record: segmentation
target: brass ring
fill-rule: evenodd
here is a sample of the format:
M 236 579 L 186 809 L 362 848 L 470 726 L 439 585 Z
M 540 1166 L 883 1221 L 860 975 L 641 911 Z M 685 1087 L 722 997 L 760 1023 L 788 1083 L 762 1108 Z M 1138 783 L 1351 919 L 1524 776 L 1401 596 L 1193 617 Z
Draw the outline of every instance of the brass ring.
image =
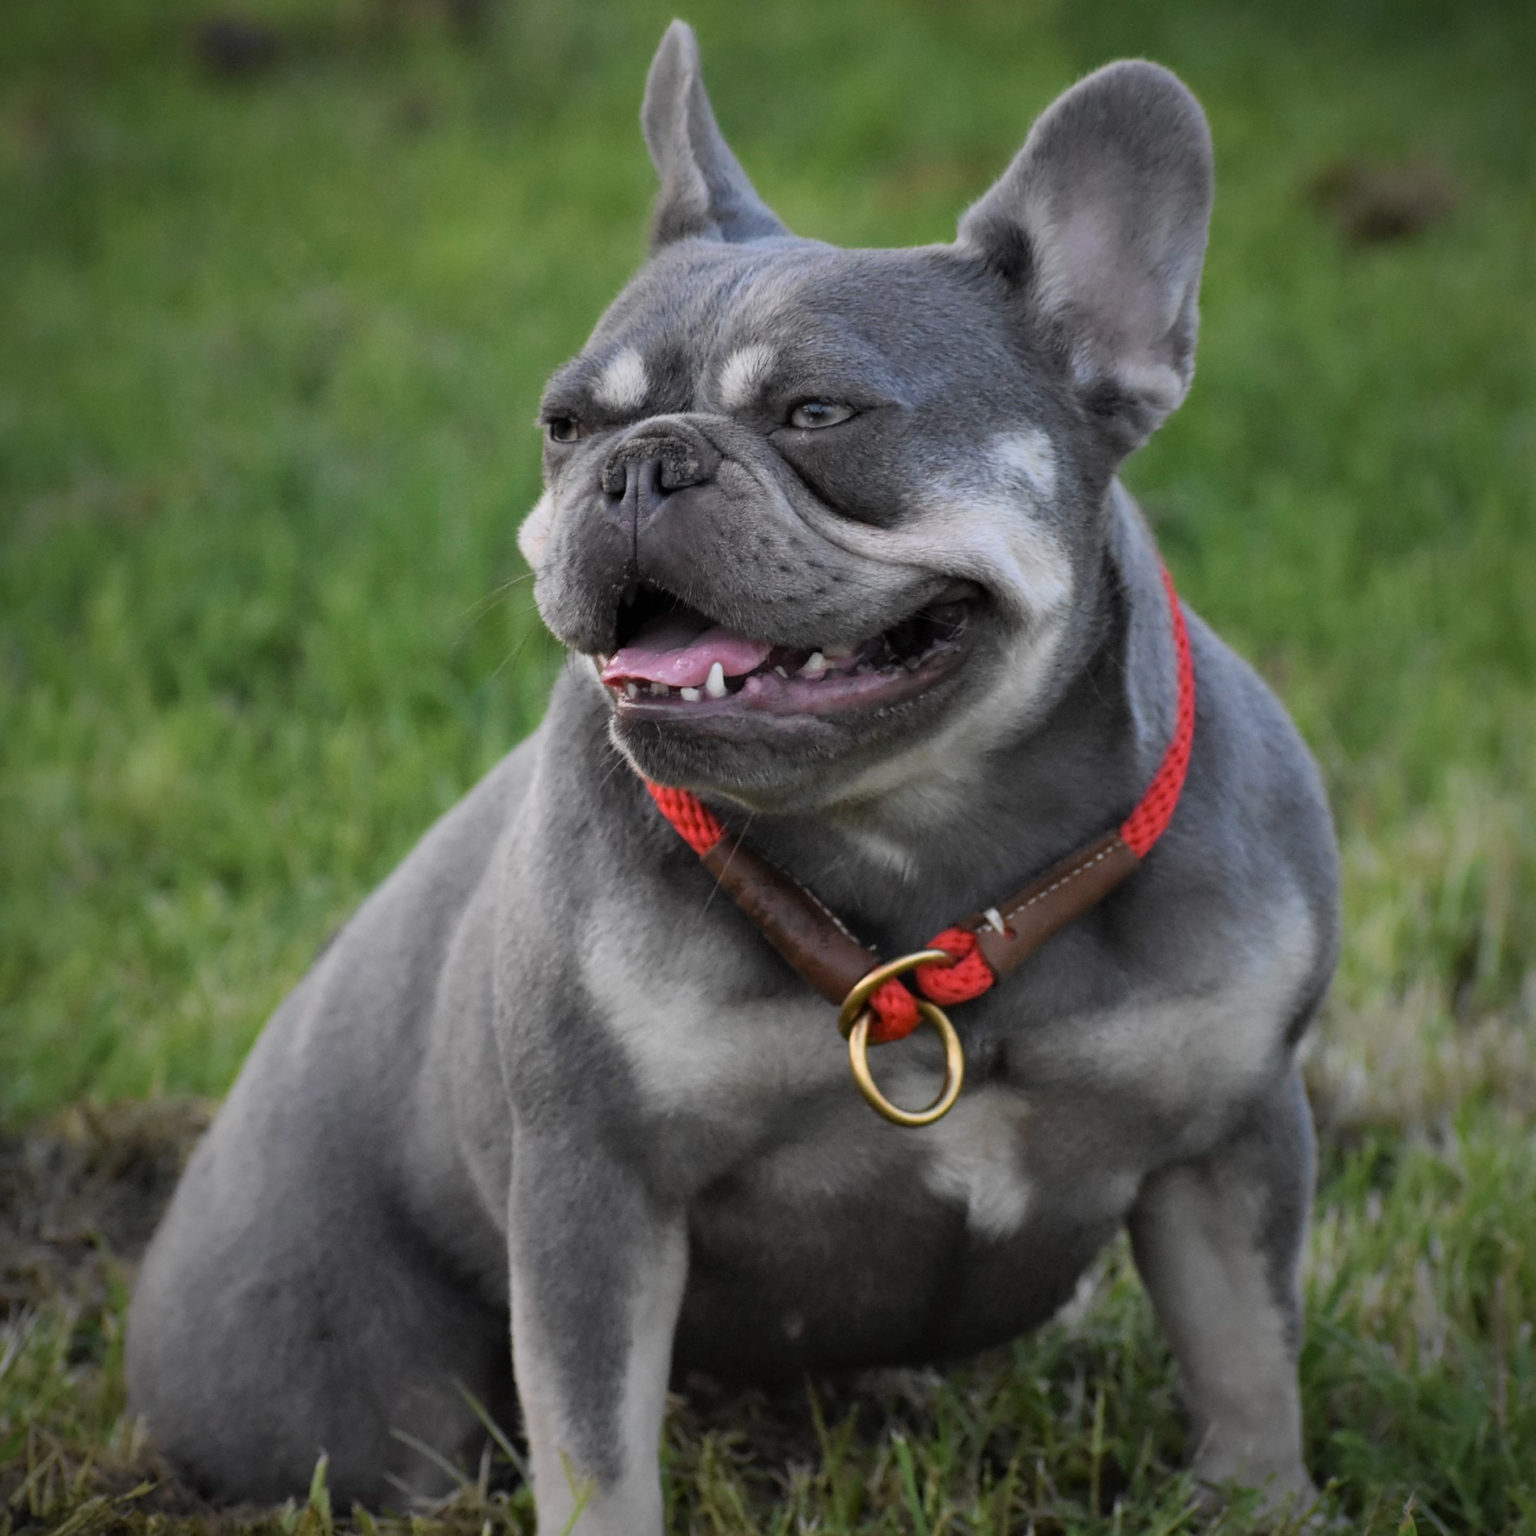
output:
M 940 1008 L 923 998 L 914 999 L 921 1018 L 937 1030 L 945 1047 L 945 1079 L 937 1098 L 923 1110 L 909 1112 L 892 1103 L 875 1084 L 868 1062 L 868 1033 L 875 1016 L 867 1002 L 884 983 L 924 964 L 953 964 L 953 957 L 946 951 L 937 948 L 917 951 L 873 968 L 849 991 L 839 1011 L 839 1029 L 848 1040 L 851 1070 L 863 1097 L 878 1113 L 897 1125 L 916 1128 L 932 1124 L 949 1112 L 962 1089 L 964 1074 L 963 1048 L 951 1021 Z
M 963 1048 L 952 1023 L 940 1007 L 920 998 L 916 1003 L 922 1018 L 936 1029 L 943 1040 L 945 1049 L 945 1080 L 937 1098 L 923 1110 L 914 1111 L 904 1110 L 890 1101 L 874 1082 L 868 1062 L 868 1030 L 874 1018 L 873 1009 L 864 1009 L 855 1021 L 848 1037 L 851 1068 L 857 1085 L 868 1103 L 885 1118 L 898 1125 L 914 1128 L 933 1124 L 947 1114 L 957 1100 L 963 1084 L 964 1072 Z

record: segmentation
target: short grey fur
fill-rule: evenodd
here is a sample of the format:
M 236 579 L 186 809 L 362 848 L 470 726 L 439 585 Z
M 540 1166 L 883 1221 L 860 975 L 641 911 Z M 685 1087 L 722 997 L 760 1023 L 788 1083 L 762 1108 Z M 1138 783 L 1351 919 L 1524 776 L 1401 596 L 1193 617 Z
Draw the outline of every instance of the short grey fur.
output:
M 1200 708 L 1188 783 L 1171 828 L 1133 877 L 958 1016 L 970 1083 L 948 1120 L 917 1133 L 885 1125 L 853 1093 L 831 1011 L 782 963 L 650 805 L 637 773 L 691 789 L 885 954 L 907 950 L 1124 816 L 1155 769 L 1173 728 L 1174 668 L 1155 543 L 1115 470 L 1189 389 L 1213 174 L 1204 115 L 1178 80 L 1148 62 L 1117 63 L 1082 80 L 1049 109 L 950 246 L 846 251 L 790 235 L 753 191 L 714 123 L 689 29 L 673 24 L 651 70 L 643 123 L 661 181 L 651 257 L 548 387 L 545 495 L 522 531 L 544 620 L 573 653 L 541 726 L 435 827 L 355 916 L 273 1017 L 190 1166 L 141 1272 L 127 1333 L 130 1397 L 173 1462 L 221 1500 L 301 1495 L 323 1448 L 335 1498 L 395 1504 L 442 1477 L 397 1431 L 448 1457 L 469 1453 L 482 1432 L 459 1387 L 527 1428 L 540 1531 L 598 1533 L 656 1536 L 663 1522 L 656 1453 L 669 1374 L 694 1367 L 741 1378 L 948 1358 L 1015 1335 L 1052 1315 L 1106 1239 L 1125 1225 L 1189 1398 L 1197 1472 L 1306 1500 L 1297 1390 L 1298 1265 L 1311 1202 L 1311 1129 L 1294 1050 L 1335 964 L 1339 912 L 1334 837 L 1317 773 L 1283 710 L 1251 669 L 1190 615 Z M 632 700 L 600 683 L 592 658 L 614 651 L 635 588 L 670 594 L 731 631 L 835 655 L 902 621 L 959 584 L 970 595 L 960 660 L 865 709 L 756 712 L 728 698 Z M 917 1037 L 881 1067 L 892 1096 L 921 1094 L 934 1064 Z M 803 401 L 839 401 L 852 415 L 819 431 L 790 422 Z

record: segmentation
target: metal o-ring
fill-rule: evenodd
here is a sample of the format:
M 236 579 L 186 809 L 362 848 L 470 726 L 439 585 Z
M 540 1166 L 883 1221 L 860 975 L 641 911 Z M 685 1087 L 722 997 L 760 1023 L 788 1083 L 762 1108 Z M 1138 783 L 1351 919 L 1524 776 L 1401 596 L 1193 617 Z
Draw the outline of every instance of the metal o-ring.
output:
M 853 1076 L 866 1101 L 880 1114 L 897 1125 L 914 1128 L 933 1124 L 947 1114 L 956 1101 L 963 1085 L 964 1057 L 959 1037 L 947 1015 L 931 1002 L 919 998 L 917 1005 L 921 1017 L 939 1033 L 945 1047 L 945 1080 L 937 1098 L 923 1110 L 908 1111 L 892 1103 L 875 1084 L 868 1062 L 868 1031 L 874 1019 L 873 1010 L 866 1008 L 861 1011 L 848 1034 L 849 1055 Z
M 935 1027 L 945 1046 L 945 1080 L 937 1098 L 925 1109 L 909 1112 L 892 1103 L 876 1086 L 868 1062 L 868 1033 L 875 1016 L 868 1002 L 875 992 L 888 981 L 924 964 L 951 965 L 954 958 L 946 951 L 935 948 L 913 952 L 873 968 L 850 989 L 839 1011 L 839 1028 L 849 1042 L 850 1064 L 856 1083 L 868 1103 L 889 1121 L 907 1127 L 920 1127 L 934 1123 L 948 1113 L 960 1093 L 964 1075 L 964 1055 L 959 1037 L 947 1015 L 934 1004 L 922 998 L 914 999 L 921 1019 Z

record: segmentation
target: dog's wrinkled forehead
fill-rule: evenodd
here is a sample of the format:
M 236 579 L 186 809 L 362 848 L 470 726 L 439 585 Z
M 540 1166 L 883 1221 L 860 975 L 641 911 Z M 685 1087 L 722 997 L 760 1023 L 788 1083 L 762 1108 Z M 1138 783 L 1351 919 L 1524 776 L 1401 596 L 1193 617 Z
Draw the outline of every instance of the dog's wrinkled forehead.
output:
M 630 417 L 693 411 L 726 414 L 768 412 L 787 401 L 812 397 L 914 408 L 963 394 L 972 413 L 991 410 L 1010 415 L 1049 408 L 1048 393 L 1023 369 L 1001 300 L 978 281 L 972 265 L 949 249 L 850 251 L 786 237 L 740 246 L 691 240 L 659 251 L 602 318 L 580 356 L 553 379 L 549 397 L 575 405 L 585 395 L 601 416 Z

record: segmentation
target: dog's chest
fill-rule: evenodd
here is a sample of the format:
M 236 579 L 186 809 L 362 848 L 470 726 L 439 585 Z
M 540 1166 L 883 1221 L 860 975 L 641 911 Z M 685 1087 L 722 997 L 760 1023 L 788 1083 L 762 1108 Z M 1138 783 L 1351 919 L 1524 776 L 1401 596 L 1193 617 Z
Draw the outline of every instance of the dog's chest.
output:
M 852 1094 L 799 1118 L 795 1133 L 760 1149 L 700 1190 L 690 1205 L 691 1277 L 679 1335 L 679 1360 L 729 1375 L 759 1377 L 808 1367 L 839 1368 L 939 1357 L 996 1343 L 1040 1324 L 1059 1306 L 1130 1204 L 1139 1179 L 1118 1159 L 1108 1127 L 1078 1123 L 1071 1138 L 1057 1141 L 1063 1117 L 1010 1088 L 993 1084 L 967 1095 L 941 1123 L 918 1131 L 889 1126 Z
M 677 1353 L 682 1363 L 745 1376 L 943 1355 L 1003 1340 L 1040 1323 L 1063 1302 L 1099 1247 L 1123 1220 L 1147 1171 L 1177 1150 L 1173 1136 L 1225 1111 L 1241 1083 L 1261 1071 L 1291 967 L 1278 963 L 1204 997 L 1156 1006 L 1133 998 L 1106 1011 L 1033 1020 L 1013 1032 L 1002 993 L 970 1017 L 996 1020 L 990 1047 L 977 1040 L 970 1083 L 951 1113 L 932 1127 L 908 1130 L 881 1120 L 856 1092 L 832 1007 L 808 991 L 775 989 L 772 962 L 701 928 L 673 928 L 665 944 L 613 940 L 590 951 L 585 983 L 629 1068 L 629 1085 L 660 1175 L 689 1208 L 692 1260 Z M 873 1053 L 880 1085 L 898 1103 L 921 1105 L 936 1091 L 940 1063 L 934 1041 L 922 1035 Z M 601 934 L 634 933 L 621 923 L 599 923 Z

